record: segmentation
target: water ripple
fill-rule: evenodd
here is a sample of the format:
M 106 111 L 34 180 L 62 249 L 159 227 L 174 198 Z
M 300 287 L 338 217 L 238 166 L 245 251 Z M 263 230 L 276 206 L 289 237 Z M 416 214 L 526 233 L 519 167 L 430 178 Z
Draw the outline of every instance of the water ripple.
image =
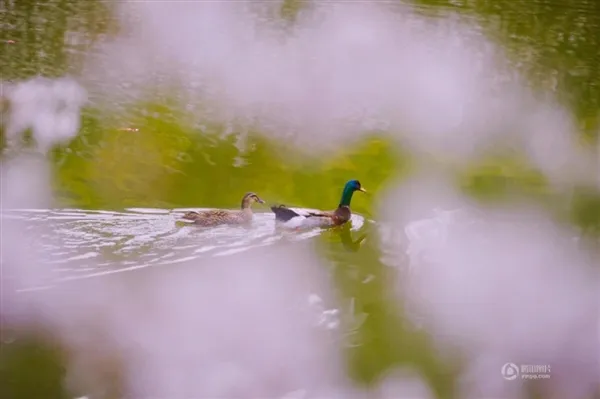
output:
M 4 209 L 1 218 L 25 221 L 27 233 L 18 239 L 29 243 L 38 256 L 46 262 L 54 277 L 51 281 L 45 281 L 42 285 L 50 285 L 66 281 L 96 277 L 148 267 L 181 263 L 205 257 L 226 256 L 246 251 L 253 248 L 269 246 L 284 238 L 288 241 L 306 240 L 319 235 L 323 230 L 317 229 L 299 232 L 283 230 L 276 227 L 273 213 L 256 213 L 251 226 L 222 226 L 214 228 L 204 228 L 188 224 L 181 226 L 176 222 L 189 208 L 172 209 L 128 208 L 122 211 L 64 209 Z M 359 215 L 352 215 L 353 230 L 359 229 L 365 220 Z M 21 291 L 36 289 L 31 287 L 24 287 Z M 32 230 L 37 234 L 29 234 Z

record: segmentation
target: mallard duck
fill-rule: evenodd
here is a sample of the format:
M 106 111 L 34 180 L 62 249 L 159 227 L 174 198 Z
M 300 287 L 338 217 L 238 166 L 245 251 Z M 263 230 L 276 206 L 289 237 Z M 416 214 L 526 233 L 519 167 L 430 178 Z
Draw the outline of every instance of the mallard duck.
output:
M 238 225 L 250 222 L 253 218 L 253 213 L 251 207 L 252 203 L 257 202 L 262 204 L 266 202 L 261 199 L 253 192 L 249 192 L 244 195 L 242 199 L 240 211 L 228 210 L 212 210 L 197 212 L 194 211 L 186 212 L 182 218 L 183 219 L 191 221 L 195 224 L 203 226 L 212 226 L 229 224 L 230 225 Z
M 274 212 L 276 221 L 287 222 L 294 220 L 297 226 L 324 227 L 329 227 L 342 225 L 350 220 L 351 216 L 350 204 L 354 191 L 366 192 L 358 180 L 350 180 L 345 184 L 339 205 L 334 211 L 327 211 L 293 210 L 283 205 L 274 206 L 270 208 Z

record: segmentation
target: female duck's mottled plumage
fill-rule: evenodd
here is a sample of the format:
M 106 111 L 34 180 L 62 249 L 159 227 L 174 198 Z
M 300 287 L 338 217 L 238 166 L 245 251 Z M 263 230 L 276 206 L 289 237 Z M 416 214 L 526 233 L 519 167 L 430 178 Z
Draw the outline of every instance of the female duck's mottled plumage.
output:
M 276 220 L 282 222 L 288 222 L 292 220 L 297 220 L 300 225 L 318 226 L 323 227 L 339 226 L 349 221 L 351 217 L 350 202 L 355 191 L 367 192 L 362 187 L 358 180 L 350 180 L 345 185 L 340 202 L 336 210 L 330 211 L 300 211 L 293 210 L 283 205 L 274 206 L 270 208 L 274 212 Z
M 253 213 L 251 207 L 252 203 L 257 202 L 262 204 L 264 201 L 258 197 L 255 193 L 249 192 L 242 197 L 241 210 L 239 211 L 227 210 L 211 210 L 199 212 L 192 211 L 185 213 L 182 219 L 190 220 L 195 224 L 203 226 L 232 225 L 240 225 L 252 221 L 253 217 Z

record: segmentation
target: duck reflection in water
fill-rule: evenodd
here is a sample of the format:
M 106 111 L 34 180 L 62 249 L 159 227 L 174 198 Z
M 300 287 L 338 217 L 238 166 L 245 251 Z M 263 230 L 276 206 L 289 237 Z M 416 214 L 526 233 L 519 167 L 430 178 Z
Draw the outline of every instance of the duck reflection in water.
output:
M 355 240 L 353 240 L 351 229 L 351 224 L 346 224 L 334 229 L 339 235 L 343 246 L 349 251 L 356 252 L 360 249 L 363 243 L 367 236 L 367 234 L 363 233 Z

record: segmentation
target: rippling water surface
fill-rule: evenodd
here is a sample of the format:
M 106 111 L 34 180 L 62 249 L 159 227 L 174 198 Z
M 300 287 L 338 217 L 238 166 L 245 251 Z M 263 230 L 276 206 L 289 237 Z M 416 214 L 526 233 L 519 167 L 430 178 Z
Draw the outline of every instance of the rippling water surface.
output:
M 203 257 L 225 256 L 259 247 L 267 246 L 281 240 L 304 240 L 319 235 L 322 229 L 312 229 L 304 231 L 291 230 L 276 224 L 272 213 L 255 213 L 252 226 L 221 226 L 214 228 L 205 228 L 181 222 L 180 217 L 187 211 L 204 209 L 180 208 L 176 209 L 128 208 L 123 211 L 64 209 L 16 209 L 4 211 L 3 219 L 19 219 L 25 222 L 27 235 L 21 238 L 30 243 L 41 258 L 46 260 L 55 277 L 48 284 L 77 279 L 89 278 L 154 266 L 170 265 Z M 359 230 L 364 222 L 364 217 L 354 214 L 352 218 L 352 230 Z M 40 287 L 20 287 L 21 291 Z

